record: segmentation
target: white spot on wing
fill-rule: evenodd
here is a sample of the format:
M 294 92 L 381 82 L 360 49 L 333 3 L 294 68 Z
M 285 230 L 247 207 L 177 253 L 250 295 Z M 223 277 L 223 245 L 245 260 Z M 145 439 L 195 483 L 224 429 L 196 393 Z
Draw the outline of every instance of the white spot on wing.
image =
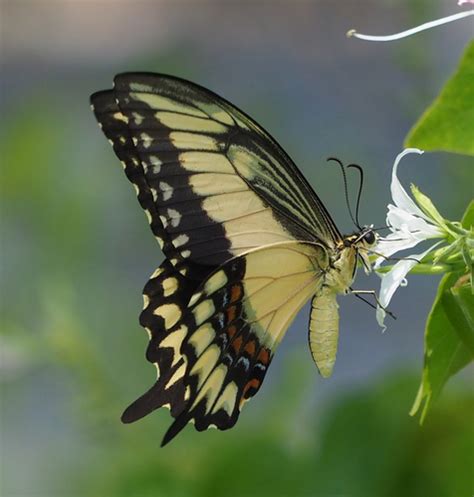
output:
M 159 216 L 159 217 L 162 223 L 164 228 L 166 228 L 168 224 L 168 221 L 166 217 L 162 215 Z
M 157 268 L 152 275 L 151 278 L 155 278 L 157 277 L 164 272 L 164 269 L 160 268 Z
M 168 184 L 164 182 L 160 182 L 159 185 L 160 190 L 163 192 L 163 200 L 165 201 L 169 200 L 172 196 L 173 192 L 173 188 Z
M 198 292 L 194 294 L 193 294 L 189 302 L 189 306 L 193 306 L 201 297 L 202 296 L 202 292 Z
M 245 357 L 240 357 L 240 358 L 237 362 L 237 366 L 240 363 L 242 363 L 247 371 L 249 367 L 249 360 Z
M 171 209 L 171 208 L 167 210 L 168 216 L 170 219 L 171 225 L 172 227 L 176 227 L 179 225 L 181 218 L 182 217 L 180 212 L 174 209 Z
M 189 338 L 189 342 L 195 350 L 196 356 L 200 356 L 212 341 L 215 337 L 215 331 L 210 323 L 205 323 L 196 330 Z
M 216 139 L 210 136 L 202 135 L 195 133 L 190 133 L 178 131 L 174 131 L 170 133 L 170 140 L 174 146 L 180 149 L 201 150 L 219 151 L 219 145 Z
M 150 214 L 149 210 L 145 209 L 145 213 L 148 221 L 149 223 L 150 224 L 151 224 L 153 220 L 152 217 L 151 212 Z
M 208 294 L 211 294 L 221 288 L 227 283 L 228 279 L 224 271 L 220 270 L 214 274 L 209 278 L 205 284 L 205 289 Z
M 163 281 L 163 296 L 166 297 L 173 295 L 178 289 L 178 281 L 175 277 L 171 277 L 166 279 Z
M 120 112 L 115 112 L 112 117 L 116 120 L 121 121 L 127 124 L 128 124 L 128 118 Z
M 215 310 L 214 304 L 212 300 L 206 299 L 196 306 L 192 311 L 194 315 L 197 327 L 201 324 L 213 314 Z
M 157 112 L 156 117 L 166 126 L 172 129 L 175 129 L 187 131 L 193 131 L 209 133 L 224 133 L 227 131 L 227 127 L 218 122 L 211 120 L 207 118 L 205 119 L 198 117 L 192 117 L 170 112 Z
M 181 234 L 173 240 L 173 245 L 177 248 L 185 244 L 189 241 L 189 237 L 185 234 Z
M 152 170 L 154 174 L 158 174 L 160 172 L 161 168 L 162 162 L 157 156 L 153 155 L 152 154 L 149 158 L 149 161 L 152 166 Z
M 164 304 L 155 309 L 153 313 L 154 314 L 163 318 L 165 323 L 165 328 L 170 329 L 180 318 L 182 313 L 179 307 L 175 304 Z
M 143 144 L 144 149 L 145 148 L 149 148 L 150 147 L 153 140 L 151 136 L 146 133 L 141 133 L 140 138 Z
M 132 112 L 133 118 L 134 116 L 134 121 L 136 125 L 140 125 L 143 121 L 144 119 L 142 115 L 137 112 L 133 111 L 135 112 Z

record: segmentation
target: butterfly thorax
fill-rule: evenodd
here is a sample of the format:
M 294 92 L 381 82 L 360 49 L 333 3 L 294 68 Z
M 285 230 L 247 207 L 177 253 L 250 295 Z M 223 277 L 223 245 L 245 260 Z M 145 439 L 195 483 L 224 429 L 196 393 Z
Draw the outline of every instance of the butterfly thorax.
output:
M 357 249 L 352 245 L 348 247 L 343 245 L 341 248 L 336 248 L 333 257 L 330 258 L 331 261 L 327 271 L 326 270 L 323 287 L 326 287 L 336 294 L 341 293 L 347 293 L 350 286 L 355 276 L 355 271 L 357 256 Z

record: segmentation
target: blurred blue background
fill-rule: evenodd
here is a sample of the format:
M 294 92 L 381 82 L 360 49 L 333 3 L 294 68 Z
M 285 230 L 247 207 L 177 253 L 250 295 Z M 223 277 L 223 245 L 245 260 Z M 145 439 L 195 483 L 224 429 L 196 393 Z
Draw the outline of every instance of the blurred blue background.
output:
M 167 411 L 159 411 L 135 425 L 123 426 L 118 419 L 124 407 L 154 382 L 155 369 L 143 359 L 147 338 L 136 320 L 142 305 L 141 288 L 163 257 L 116 158 L 98 128 L 88 105 L 89 93 L 109 87 L 114 73 L 135 70 L 164 72 L 191 79 L 226 97 L 263 124 L 297 163 L 330 210 L 342 231 L 353 231 L 343 200 L 341 174 L 324 162 L 328 155 L 363 165 L 367 176 L 360 217 L 363 223 L 384 224 L 392 163 L 409 129 L 449 77 L 473 30 L 469 21 L 449 25 L 397 43 L 367 43 L 344 36 L 351 27 L 370 34 L 389 34 L 458 10 L 455 0 L 303 1 L 66 1 L 1 1 L 1 271 L 1 496 L 8 497 L 310 496 L 318 497 L 465 496 L 473 494 L 472 470 L 474 435 L 471 419 L 474 397 L 467 373 L 452 381 L 422 428 L 407 414 L 418 388 L 422 364 L 424 323 L 436 290 L 437 278 L 415 277 L 395 297 L 392 310 L 399 316 L 382 335 L 372 309 L 349 296 L 341 299 L 341 340 L 334 376 L 324 381 L 318 376 L 307 347 L 308 308 L 303 309 L 285 337 L 261 392 L 244 410 L 237 426 L 229 432 L 210 431 L 199 435 L 189 428 L 164 450 L 158 445 L 170 419 Z M 448 218 L 459 219 L 472 194 L 472 165 L 467 157 L 445 154 L 408 157 L 400 169 L 403 182 L 417 184 Z M 377 288 L 379 279 L 359 274 L 357 288 Z

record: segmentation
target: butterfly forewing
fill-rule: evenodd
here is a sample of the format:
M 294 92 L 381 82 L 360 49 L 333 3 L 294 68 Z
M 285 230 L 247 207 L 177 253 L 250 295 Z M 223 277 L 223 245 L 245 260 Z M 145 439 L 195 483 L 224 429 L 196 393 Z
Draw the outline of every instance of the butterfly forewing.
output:
M 318 238 L 330 245 L 341 237 L 312 190 L 286 154 L 264 131 L 237 109 L 219 97 L 191 83 L 161 75 L 126 75 L 116 76 L 114 94 L 122 112 L 127 117 L 129 130 L 143 166 L 147 182 L 154 196 L 160 218 L 173 239 L 173 244 L 186 256 L 204 264 L 215 264 L 256 247 L 285 240 L 314 240 Z

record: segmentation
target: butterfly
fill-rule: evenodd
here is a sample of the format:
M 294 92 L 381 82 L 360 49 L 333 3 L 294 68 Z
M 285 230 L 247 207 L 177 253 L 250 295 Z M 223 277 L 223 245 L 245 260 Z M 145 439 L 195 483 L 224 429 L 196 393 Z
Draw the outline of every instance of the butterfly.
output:
M 111 144 L 137 194 L 138 200 L 146 214 L 152 231 L 166 257 L 147 282 L 143 290 L 144 307 L 139 320 L 150 336 L 145 358 L 156 366 L 159 375 L 152 387 L 125 410 L 121 421 L 131 423 L 164 406 L 168 407 L 174 420 L 164 437 L 162 445 L 168 443 L 191 421 L 199 432 L 213 426 L 225 431 L 235 425 L 243 405 L 258 392 L 277 348 L 290 324 L 304 304 L 312 298 L 309 332 L 310 350 L 320 372 L 325 377 L 330 375 L 335 362 L 339 323 L 337 293 L 349 293 L 359 258 L 369 268 L 368 250 L 376 243 L 376 235 L 371 227 L 363 227 L 351 235 L 342 236 L 324 205 L 290 158 L 269 134 L 246 114 L 218 95 L 189 81 L 166 75 L 149 73 L 126 73 L 115 76 L 113 88 L 91 95 L 91 106 L 101 129 Z

